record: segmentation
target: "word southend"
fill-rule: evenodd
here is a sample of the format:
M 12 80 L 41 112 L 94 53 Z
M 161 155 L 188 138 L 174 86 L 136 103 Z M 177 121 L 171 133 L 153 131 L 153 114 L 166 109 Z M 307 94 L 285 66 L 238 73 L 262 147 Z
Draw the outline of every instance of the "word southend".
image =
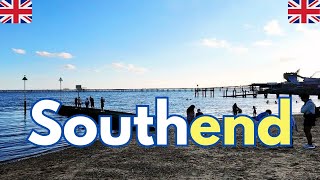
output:
M 259 138 L 260 142 L 267 146 L 292 146 L 291 127 L 291 98 L 279 98 L 279 116 L 269 116 L 256 123 L 250 117 L 243 115 L 235 117 L 233 116 L 224 116 L 221 122 L 216 117 L 205 115 L 195 119 L 188 125 L 186 119 L 177 115 L 168 115 L 169 107 L 168 102 L 168 98 L 156 98 L 156 116 L 149 115 L 149 106 L 136 106 L 136 116 L 119 117 L 119 133 L 115 135 L 112 132 L 112 116 L 99 116 L 99 125 L 91 118 L 83 115 L 79 115 L 69 118 L 62 127 L 55 119 L 44 114 L 48 110 L 57 113 L 61 105 L 60 103 L 54 100 L 45 99 L 39 101 L 32 107 L 31 114 L 32 120 L 39 126 L 48 130 L 48 134 L 41 134 L 33 129 L 27 140 L 32 143 L 41 146 L 50 146 L 56 144 L 63 136 L 69 144 L 79 147 L 87 146 L 93 143 L 98 136 L 104 145 L 114 147 L 120 147 L 128 144 L 132 138 L 132 127 L 136 125 L 137 140 L 140 145 L 148 147 L 155 146 L 168 146 L 169 139 L 168 135 L 169 127 L 173 125 L 176 139 L 175 146 L 188 146 L 188 139 L 190 138 L 198 145 L 202 147 L 214 146 L 221 141 L 224 146 L 236 146 L 236 128 L 243 127 L 243 146 L 256 146 L 256 139 Z M 278 128 L 279 131 L 277 135 L 271 134 L 269 130 L 273 126 Z M 79 127 L 85 127 L 85 133 L 81 135 L 75 131 Z M 156 127 L 156 134 L 150 134 L 149 129 L 150 125 Z

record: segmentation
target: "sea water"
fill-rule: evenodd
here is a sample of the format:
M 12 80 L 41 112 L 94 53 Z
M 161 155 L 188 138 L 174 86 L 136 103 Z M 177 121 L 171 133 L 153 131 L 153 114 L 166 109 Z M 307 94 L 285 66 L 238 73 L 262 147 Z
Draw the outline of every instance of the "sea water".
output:
M 206 96 L 206 98 L 201 96 L 197 98 L 194 97 L 194 92 L 177 92 L 81 92 L 80 95 L 83 104 L 85 99 L 91 96 L 95 99 L 95 107 L 100 108 L 100 97 L 106 98 L 105 109 L 118 111 L 135 113 L 136 105 L 149 105 L 151 114 L 154 114 L 155 104 L 155 97 L 169 97 L 169 113 L 186 116 L 186 109 L 192 104 L 196 106 L 196 109 L 201 109 L 203 113 L 215 116 L 219 118 L 223 115 L 228 115 L 232 114 L 232 106 L 235 102 L 243 110 L 243 114 L 252 115 L 253 110 L 252 107 L 256 105 L 258 114 L 269 108 L 274 114 L 278 114 L 278 105 L 274 102 L 278 100 L 275 95 L 269 95 L 269 99 L 265 99 L 263 95 L 260 95 L 256 98 L 249 97 L 245 98 L 222 98 L 222 91 L 216 91 L 214 98 Z M 46 133 L 46 130 L 34 124 L 30 117 L 30 108 L 35 102 L 42 98 L 50 98 L 60 100 L 65 105 L 74 105 L 74 99 L 79 95 L 75 92 L 29 92 L 26 94 L 27 100 L 27 107 L 28 111 L 25 117 L 23 107 L 24 94 L 11 92 L 7 93 L 0 93 L 0 162 L 20 159 L 52 151 L 59 150 L 68 146 L 65 140 L 60 141 L 60 143 L 52 147 L 38 147 L 33 145 L 26 140 L 32 129 L 34 129 L 40 132 Z M 292 96 L 292 110 L 294 114 L 298 113 L 303 103 L 297 96 Z M 62 124 L 68 118 L 53 114 L 49 114 Z M 320 102 L 316 97 L 311 97 L 318 107 Z

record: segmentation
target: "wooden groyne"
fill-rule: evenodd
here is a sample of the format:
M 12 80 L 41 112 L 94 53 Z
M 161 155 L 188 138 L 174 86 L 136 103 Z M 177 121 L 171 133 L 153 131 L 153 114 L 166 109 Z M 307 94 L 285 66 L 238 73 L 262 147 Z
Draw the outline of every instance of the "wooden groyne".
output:
M 108 116 L 112 116 L 112 130 L 119 130 L 119 120 L 121 116 L 135 116 L 135 114 L 131 113 L 122 112 L 106 110 L 105 109 L 102 113 L 100 109 L 88 108 L 79 108 L 71 106 L 61 106 L 60 110 L 59 110 L 58 114 L 63 116 L 70 117 L 76 115 L 86 115 L 94 119 L 98 123 L 99 116 L 103 115 Z M 150 127 L 149 131 L 154 131 L 155 129 L 154 127 Z M 137 130 L 135 129 L 137 128 L 133 127 L 133 131 Z

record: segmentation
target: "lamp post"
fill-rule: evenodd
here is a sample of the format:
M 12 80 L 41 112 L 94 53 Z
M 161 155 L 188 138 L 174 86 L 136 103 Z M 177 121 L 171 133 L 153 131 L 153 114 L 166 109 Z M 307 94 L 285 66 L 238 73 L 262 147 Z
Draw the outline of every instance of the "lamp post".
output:
M 25 74 L 23 79 L 22 79 L 24 82 L 24 113 L 26 116 L 26 106 L 27 108 L 26 103 L 26 82 L 28 79 L 27 80 L 26 76 Z
M 60 77 L 59 81 L 60 83 L 60 101 L 62 101 L 62 89 L 61 86 L 62 88 L 62 83 L 63 79 Z

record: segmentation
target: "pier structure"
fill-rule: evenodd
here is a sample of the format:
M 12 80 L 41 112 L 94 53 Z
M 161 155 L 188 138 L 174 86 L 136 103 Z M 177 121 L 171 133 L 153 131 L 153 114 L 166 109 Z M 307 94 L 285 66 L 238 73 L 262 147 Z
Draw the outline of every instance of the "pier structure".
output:
M 231 98 L 236 98 L 240 97 L 242 98 L 246 98 L 250 96 L 254 97 L 252 98 L 257 98 L 258 93 L 256 89 L 253 89 L 249 86 L 234 86 L 232 87 L 225 87 L 223 91 L 223 97 L 226 98 L 233 97 Z M 232 95 L 231 93 L 232 91 Z
M 0 93 L 7 93 L 11 92 L 18 93 L 36 93 L 57 92 L 74 92 L 80 94 L 78 93 L 85 92 L 124 92 L 122 93 L 129 92 L 194 92 L 194 94 L 195 98 L 202 97 L 206 98 L 207 97 L 213 98 L 216 96 L 215 95 L 217 88 L 221 94 L 221 92 L 223 93 L 223 97 L 227 98 L 228 97 L 241 97 L 246 98 L 247 96 L 251 96 L 256 97 L 256 93 L 255 91 L 251 92 L 249 86 L 245 86 L 213 87 L 201 87 L 200 89 L 198 85 L 197 88 L 154 88 L 132 89 L 89 89 L 83 88 L 69 89 L 65 89 L 59 90 L 61 89 L 47 90 L 0 90 Z M 232 95 L 227 93 L 231 88 L 232 90 Z
M 74 93 L 83 92 L 143 92 L 193 92 L 195 98 L 202 97 L 209 97 L 214 98 L 217 91 L 223 98 L 244 98 L 251 97 L 256 98 L 260 93 L 264 98 L 268 98 L 269 94 L 275 94 L 278 98 L 281 94 L 290 96 L 295 95 L 306 93 L 317 96 L 320 100 L 320 85 L 317 87 L 304 87 L 283 85 L 282 83 L 274 84 L 269 84 L 254 84 L 243 86 L 214 87 L 201 87 L 197 86 L 196 88 L 154 88 L 132 89 L 81 89 L 79 92 L 79 89 L 68 89 L 40 90 L 0 90 L 0 93 L 10 93 L 10 92 L 26 94 L 33 93 L 58 92 L 76 92 Z
M 214 98 L 215 89 L 214 87 L 206 88 L 199 88 L 197 87 L 194 91 L 195 93 L 195 97 L 197 97 L 195 98 L 200 97 L 200 92 L 202 95 L 202 97 L 207 97 L 207 93 L 209 94 L 208 96 L 212 98 Z

